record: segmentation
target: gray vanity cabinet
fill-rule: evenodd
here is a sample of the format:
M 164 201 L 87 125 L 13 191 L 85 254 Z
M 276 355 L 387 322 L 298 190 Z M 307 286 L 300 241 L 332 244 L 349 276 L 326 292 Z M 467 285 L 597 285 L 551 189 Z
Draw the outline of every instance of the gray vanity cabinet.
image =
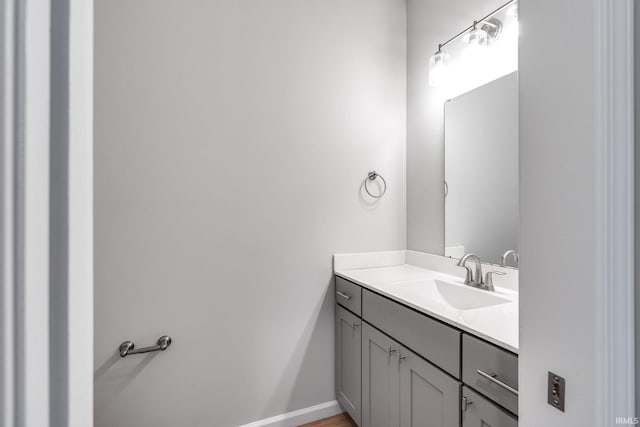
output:
M 360 426 L 361 414 L 361 380 L 362 354 L 361 350 L 362 342 L 362 326 L 361 319 L 337 304 L 335 307 L 336 349 L 335 374 L 336 394 L 338 401 L 356 423 Z
M 400 345 L 365 322 L 362 329 L 362 351 L 363 355 L 362 372 L 362 427 L 399 427 L 400 423 L 399 410 L 400 399 L 399 372 L 399 360 L 398 353 Z
M 363 342 L 363 354 L 362 427 L 460 427 L 460 383 L 417 355 L 373 327 L 364 322 L 362 334 Z
M 336 276 L 336 395 L 340 404 L 360 427 L 517 427 L 518 401 L 518 356 L 384 296 L 342 278 Z
M 400 427 L 460 427 L 460 412 L 459 408 L 460 396 L 460 383 L 438 369 L 414 353 L 401 346 L 399 355 L 400 365 Z
M 518 423 L 514 417 L 477 393 L 466 387 L 463 387 L 462 412 L 462 427 L 517 427 Z

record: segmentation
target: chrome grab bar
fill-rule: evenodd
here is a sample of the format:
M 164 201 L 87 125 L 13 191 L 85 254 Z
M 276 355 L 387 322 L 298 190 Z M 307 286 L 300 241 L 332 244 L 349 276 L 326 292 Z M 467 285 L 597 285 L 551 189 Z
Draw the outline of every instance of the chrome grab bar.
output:
M 134 349 L 134 344 L 132 341 L 128 340 L 120 344 L 119 348 L 119 352 L 120 356 L 124 358 L 129 355 L 146 353 L 158 351 L 164 351 L 171 345 L 172 341 L 171 337 L 167 336 L 162 336 L 157 340 L 157 344 L 155 346 L 151 346 L 138 349 Z
M 348 301 L 352 298 L 351 296 L 347 294 L 340 291 L 336 291 L 336 293 L 340 296 L 344 298 Z
M 505 389 L 510 392 L 518 396 L 518 390 L 517 390 L 503 382 L 497 379 L 497 374 L 489 374 L 481 370 L 477 370 L 477 374 L 478 374 L 490 381 Z

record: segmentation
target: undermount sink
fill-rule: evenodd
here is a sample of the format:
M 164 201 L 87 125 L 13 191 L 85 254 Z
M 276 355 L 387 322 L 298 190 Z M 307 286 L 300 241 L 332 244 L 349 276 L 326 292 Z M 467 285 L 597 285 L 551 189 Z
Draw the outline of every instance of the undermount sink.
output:
M 510 300 L 497 295 L 493 292 L 474 288 L 467 285 L 449 282 L 436 279 L 429 279 L 420 281 L 400 282 L 394 284 L 394 288 L 399 292 L 413 299 L 417 299 L 425 303 L 432 302 L 438 304 L 443 304 L 457 310 L 463 311 L 509 303 Z

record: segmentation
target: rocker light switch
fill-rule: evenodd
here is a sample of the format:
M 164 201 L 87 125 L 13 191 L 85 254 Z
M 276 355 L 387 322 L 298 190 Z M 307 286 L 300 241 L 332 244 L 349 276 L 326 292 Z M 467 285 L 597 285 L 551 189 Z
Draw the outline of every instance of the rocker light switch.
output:
M 564 412 L 565 404 L 565 379 L 554 373 L 548 371 L 548 403 L 552 406 L 561 411 Z

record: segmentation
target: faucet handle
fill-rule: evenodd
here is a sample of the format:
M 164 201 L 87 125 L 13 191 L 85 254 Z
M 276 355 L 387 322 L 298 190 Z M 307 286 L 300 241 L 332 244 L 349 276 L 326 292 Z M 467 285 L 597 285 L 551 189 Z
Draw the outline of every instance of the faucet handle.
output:
M 486 273 L 484 282 L 484 286 L 487 290 L 491 290 L 491 291 L 495 290 L 493 283 L 493 275 L 506 275 L 506 273 L 498 271 L 490 271 Z
M 471 267 L 464 265 L 458 265 L 461 267 L 465 268 L 466 272 L 464 282 L 465 285 L 471 284 L 473 281 L 473 275 Z

